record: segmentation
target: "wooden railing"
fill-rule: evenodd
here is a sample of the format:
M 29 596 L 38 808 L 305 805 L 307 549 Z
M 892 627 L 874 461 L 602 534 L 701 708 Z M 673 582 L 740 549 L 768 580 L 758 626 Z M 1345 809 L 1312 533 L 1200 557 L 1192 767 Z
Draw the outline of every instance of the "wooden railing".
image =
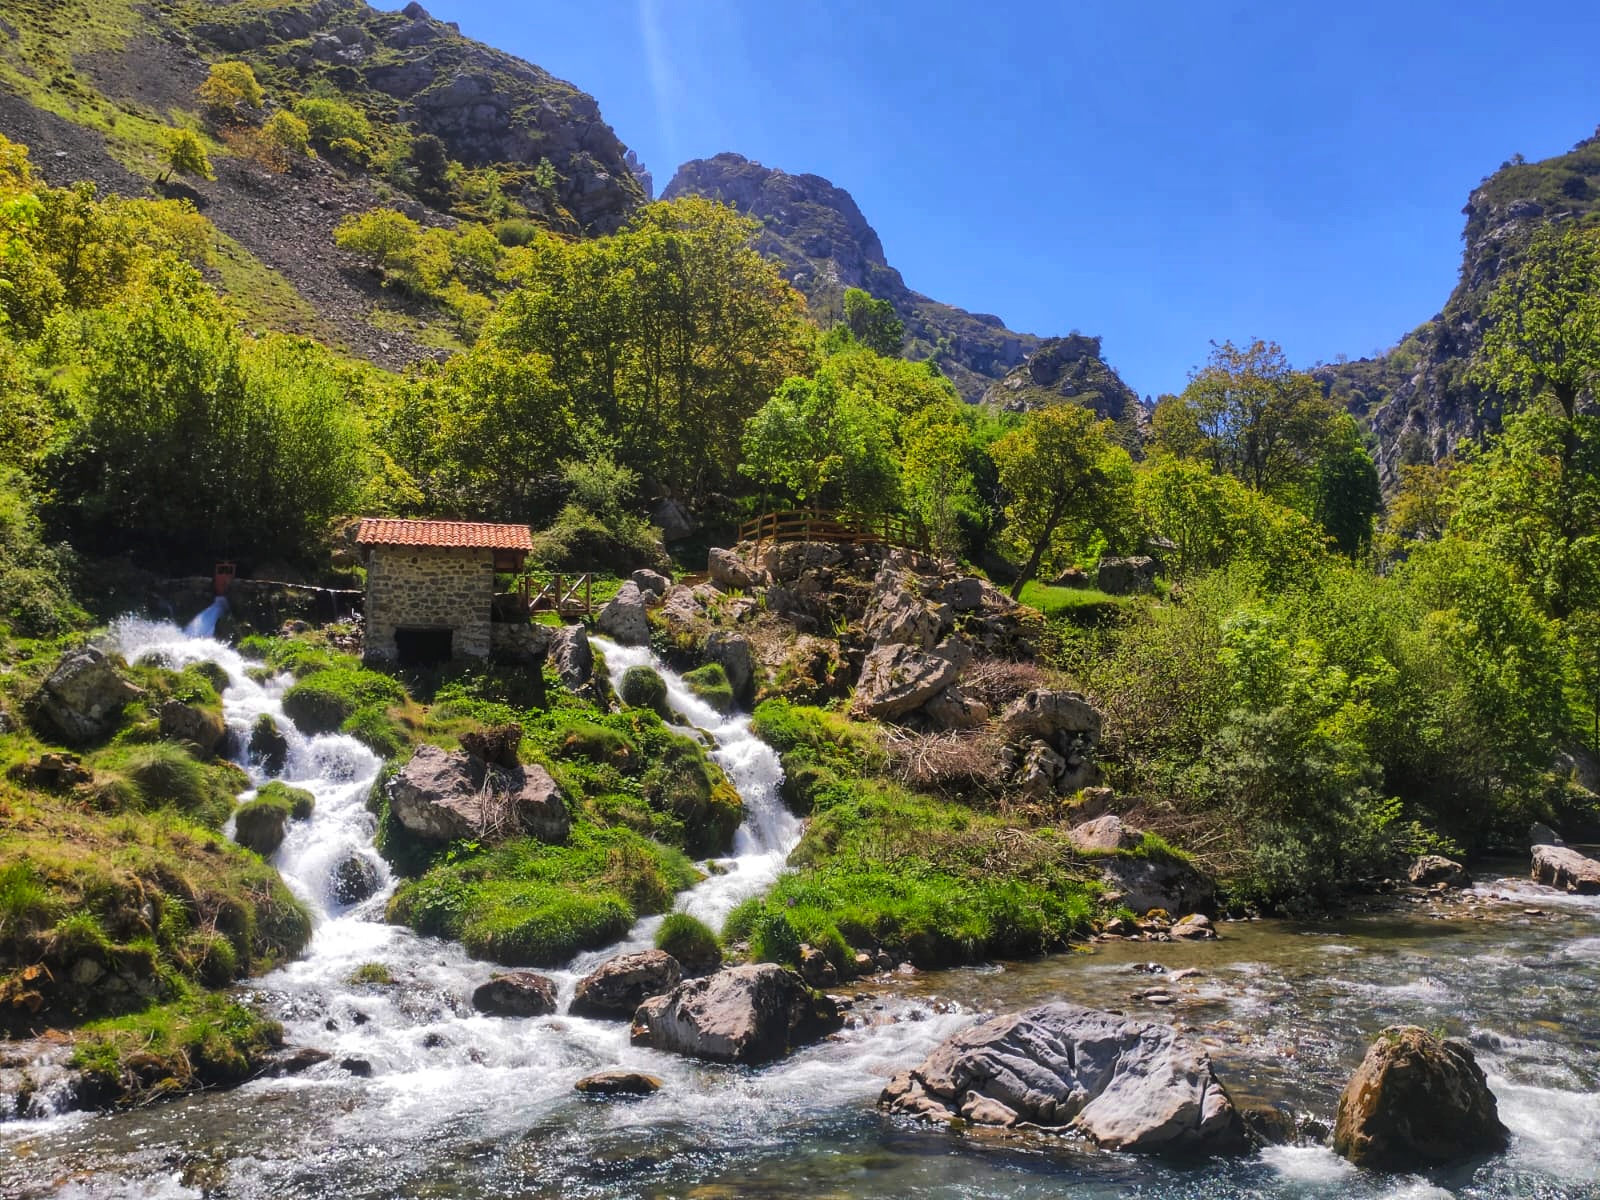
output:
M 801 509 L 766 513 L 741 525 L 738 532 L 739 542 L 754 542 L 758 550 L 762 544 L 807 541 L 852 545 L 880 544 L 927 552 L 929 543 L 926 534 L 917 523 L 899 515 L 873 515 L 826 509 Z
M 553 611 L 562 616 L 581 616 L 590 614 L 593 608 L 592 599 L 593 575 L 588 572 L 570 576 L 558 572 L 542 582 L 538 577 L 522 576 L 518 581 L 518 593 L 525 611 L 530 614 L 540 611 Z

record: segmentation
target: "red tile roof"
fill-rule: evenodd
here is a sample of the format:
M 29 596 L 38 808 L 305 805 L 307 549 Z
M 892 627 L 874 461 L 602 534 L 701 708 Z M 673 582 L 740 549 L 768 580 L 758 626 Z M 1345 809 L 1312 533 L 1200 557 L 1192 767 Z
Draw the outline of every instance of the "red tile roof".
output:
M 529 551 L 533 548 L 530 530 L 527 526 L 470 522 L 363 518 L 355 541 L 361 545 L 420 546 L 499 549 Z

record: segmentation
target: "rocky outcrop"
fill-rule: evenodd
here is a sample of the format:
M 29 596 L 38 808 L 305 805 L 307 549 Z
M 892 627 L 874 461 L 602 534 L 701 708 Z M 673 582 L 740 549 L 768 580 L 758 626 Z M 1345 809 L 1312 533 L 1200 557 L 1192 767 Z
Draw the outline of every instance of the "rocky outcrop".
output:
M 1101 338 L 1076 334 L 1044 340 L 1025 360 L 984 391 L 981 402 L 1009 412 L 1024 412 L 1065 400 L 1087 408 L 1116 423 L 1130 449 L 1138 445 L 1141 427 L 1148 421 L 1136 393 L 1103 360 Z
M 511 769 L 485 763 L 463 752 L 450 752 L 425 744 L 387 784 L 392 815 L 410 831 L 430 841 L 447 842 L 462 839 L 496 840 L 525 834 L 553 844 L 565 841 L 570 821 L 562 791 L 546 769 L 536 763 Z
M 1105 853 L 1131 849 L 1139 845 L 1143 836 L 1142 831 L 1125 825 L 1119 816 L 1108 814 L 1091 819 L 1070 829 L 1067 836 L 1075 848 L 1081 851 Z
M 1540 883 L 1571 893 L 1586 895 L 1600 894 L 1600 863 L 1581 854 L 1569 847 L 1554 845 L 1538 845 L 1533 848 L 1531 877 Z
M 858 682 L 852 710 L 856 715 L 887 720 L 901 718 L 921 708 L 956 683 L 960 673 L 961 658 L 952 647 L 941 651 L 923 651 L 902 643 L 875 647 L 866 657 Z
M 593 652 L 586 632 L 582 625 L 562 625 L 552 638 L 547 658 L 555 668 L 564 686 L 573 692 L 582 689 L 593 679 L 594 661 Z
M 636 1012 L 631 1036 L 635 1044 L 718 1062 L 757 1063 L 778 1059 L 798 1047 L 839 1029 L 843 1024 L 833 1000 L 812 991 L 794 971 L 769 963 L 739 965 L 711 976 L 685 981 L 667 994 L 644 1002 Z
M 84 745 L 104 738 L 112 731 L 123 706 L 144 694 L 141 690 L 122 676 L 108 657 L 95 647 L 86 647 L 63 655 L 34 698 L 35 710 L 47 733 L 52 733 L 70 745 Z
M 557 990 L 553 980 L 530 971 L 516 971 L 497 975 L 476 988 L 472 995 L 472 1008 L 488 1015 L 512 1017 L 533 1017 L 553 1014 L 557 1007 Z
M 708 553 L 708 572 L 711 582 L 721 588 L 749 590 L 765 586 L 769 580 L 764 569 L 750 564 L 734 550 L 712 546 Z
M 1151 1154 L 1240 1152 L 1249 1147 L 1243 1121 L 1202 1048 L 1181 1038 L 1170 1026 L 1129 1020 L 1062 1001 L 991 1019 L 950 1037 L 916 1069 L 894 1076 L 879 1103 L 893 1111 L 945 1122 L 960 1118 L 974 1124 L 1013 1127 L 1028 1125 L 1078 1134 L 1107 1149 Z
M 604 963 L 578 983 L 569 1011 L 576 1016 L 617 1019 L 629 1019 L 646 999 L 668 992 L 682 980 L 682 967 L 675 958 L 661 950 L 647 950 L 619 956 Z
M 1471 880 L 1466 868 L 1460 863 L 1440 855 L 1422 855 L 1412 863 L 1407 872 L 1408 881 L 1415 886 L 1426 887 L 1443 884 L 1449 887 L 1463 888 L 1470 886 Z
M 1386 1028 L 1369 1049 L 1344 1091 L 1339 1104 L 1333 1142 L 1334 1150 L 1357 1165 L 1378 1170 L 1412 1171 L 1493 1154 L 1507 1147 L 1510 1135 L 1498 1116 L 1497 1103 L 1469 1047 L 1460 1041 L 1439 1039 L 1416 1026 Z
M 1080 693 L 1033 688 L 1007 707 L 1000 720 L 1007 745 L 1004 755 L 1016 782 L 1026 794 L 1040 798 L 1070 794 L 1100 784 L 1100 773 L 1092 758 L 1102 735 L 1103 717 Z
M 1130 595 L 1149 592 L 1153 589 L 1158 567 L 1155 559 L 1148 556 L 1108 557 L 1100 559 L 1096 569 L 1096 585 L 1098 589 L 1111 595 Z
M 214 756 L 224 745 L 227 738 L 227 727 L 220 713 L 173 699 L 163 703 L 159 712 L 159 727 L 163 737 L 192 744 L 206 757 Z
M 650 638 L 650 629 L 644 595 L 638 584 L 631 580 L 624 583 L 612 599 L 602 607 L 596 619 L 598 629 L 622 644 L 631 646 L 648 645 Z
M 715 631 L 707 636 L 704 648 L 705 661 L 722 666 L 738 703 L 749 706 L 754 696 L 756 661 L 752 645 L 747 637 L 723 631 Z
M 946 688 L 924 705 L 923 712 L 934 729 L 945 731 L 974 729 L 986 724 L 990 715 L 988 707 L 968 694 L 957 684 Z
M 646 568 L 641 568 L 630 574 L 630 581 L 637 586 L 647 602 L 652 604 L 662 598 L 672 586 L 671 579 L 659 572 Z
M 812 313 L 838 314 L 844 289 L 856 286 L 891 302 L 905 326 L 907 358 L 921 359 L 940 346 L 940 368 L 963 398 L 976 403 L 989 387 L 1047 344 L 1034 335 L 1009 330 L 998 316 L 968 312 L 931 299 L 908 288 L 898 271 L 887 263 L 880 240 L 847 191 L 818 176 L 768 168 L 734 153 L 684 163 L 662 193 L 665 199 L 692 193 L 731 203 L 762 222 L 757 248 L 777 259 L 785 276 L 807 297 Z M 1101 395 L 1133 395 L 1099 356 L 1098 339 L 1063 339 L 1089 361 L 1074 369 L 1086 380 L 1092 377 Z
M 875 647 L 900 644 L 927 650 L 935 646 L 952 627 L 955 613 L 954 606 L 925 599 L 917 577 L 891 560 L 881 568 L 874 580 L 871 600 L 863 619 L 863 631 Z

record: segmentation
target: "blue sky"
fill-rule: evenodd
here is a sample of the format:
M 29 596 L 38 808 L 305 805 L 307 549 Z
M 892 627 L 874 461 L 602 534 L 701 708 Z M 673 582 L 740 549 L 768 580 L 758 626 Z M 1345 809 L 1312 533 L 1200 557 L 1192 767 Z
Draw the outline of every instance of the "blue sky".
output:
M 790 172 L 815 172 L 850 190 L 910 287 L 1034 333 L 1100 333 L 1107 358 L 1142 395 L 1180 389 L 1212 339 L 1275 338 L 1298 365 L 1379 351 L 1440 309 L 1458 274 L 1462 207 L 1471 188 L 1515 152 L 1533 159 L 1565 151 L 1600 125 L 1600 7 L 1567 3 L 1408 2 L 1323 4 L 1055 3 L 864 0 L 610 0 L 536 5 L 500 0 L 424 0 L 432 13 L 595 94 L 607 119 L 665 186 L 680 161 L 730 150 Z

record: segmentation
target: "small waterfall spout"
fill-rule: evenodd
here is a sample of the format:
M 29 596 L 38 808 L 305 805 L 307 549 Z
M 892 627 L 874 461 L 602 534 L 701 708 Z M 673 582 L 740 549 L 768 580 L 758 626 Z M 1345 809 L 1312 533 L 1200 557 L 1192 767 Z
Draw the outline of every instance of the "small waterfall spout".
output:
M 217 596 L 207 608 L 193 618 L 184 628 L 183 632 L 186 637 L 198 639 L 210 639 L 214 637 L 216 626 L 222 615 L 228 611 L 228 605 L 225 597 Z

